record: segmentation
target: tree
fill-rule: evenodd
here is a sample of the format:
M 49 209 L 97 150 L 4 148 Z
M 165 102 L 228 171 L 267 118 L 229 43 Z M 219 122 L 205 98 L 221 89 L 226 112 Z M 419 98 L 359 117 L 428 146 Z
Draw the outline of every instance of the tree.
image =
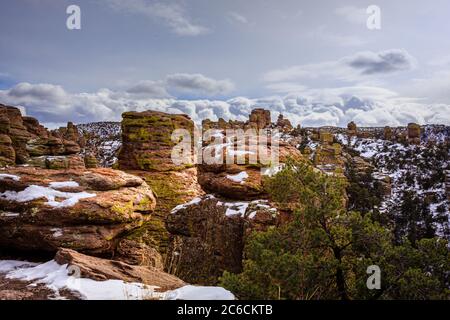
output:
M 281 207 L 294 209 L 292 221 L 280 227 L 274 227 L 264 232 L 255 232 L 247 241 L 242 274 L 234 274 L 225 272 L 220 283 L 242 299 L 344 299 L 411 298 L 407 293 L 409 289 L 419 291 L 421 297 L 434 298 L 442 298 L 448 278 L 444 271 L 449 261 L 448 250 L 443 240 L 431 239 L 421 243 L 415 248 L 410 245 L 393 246 L 393 232 L 373 221 L 370 214 L 363 215 L 346 209 L 345 181 L 340 178 L 327 176 L 317 172 L 307 164 L 291 162 L 279 173 L 267 182 L 267 188 L 273 199 Z M 369 290 L 366 285 L 367 267 L 371 265 L 378 265 L 382 271 L 382 289 L 375 291 Z M 432 261 L 426 257 L 433 257 Z

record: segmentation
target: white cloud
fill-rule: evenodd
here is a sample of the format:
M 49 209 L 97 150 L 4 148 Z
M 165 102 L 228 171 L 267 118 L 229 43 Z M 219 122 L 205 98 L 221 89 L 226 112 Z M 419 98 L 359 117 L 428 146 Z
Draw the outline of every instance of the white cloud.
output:
M 164 82 L 160 81 L 145 80 L 139 82 L 127 90 L 128 93 L 133 94 L 141 95 L 150 98 L 165 98 L 170 97 L 170 96 L 166 90 Z
M 249 22 L 247 18 L 241 14 L 240 14 L 236 12 L 229 12 L 227 15 L 228 18 L 230 22 L 237 22 L 243 24 L 248 24 Z
M 92 93 L 68 93 L 62 88 L 58 86 L 35 84 L 20 84 L 7 90 L 0 90 L 0 102 L 11 105 L 20 105 L 26 107 L 27 113 L 38 118 L 42 122 L 52 125 L 69 121 L 80 123 L 99 121 L 120 121 L 122 112 L 129 111 L 155 110 L 171 113 L 186 113 L 197 123 L 206 118 L 215 120 L 219 118 L 245 120 L 252 109 L 258 107 L 271 109 L 273 121 L 281 112 L 295 125 L 299 123 L 303 126 L 315 126 L 330 125 L 345 126 L 349 121 L 354 121 L 360 126 L 404 125 L 409 122 L 450 124 L 450 105 L 440 104 L 424 104 L 417 100 L 401 96 L 395 92 L 377 87 L 361 86 L 315 89 L 305 89 L 296 93 L 254 99 L 238 97 L 225 101 L 204 99 L 192 100 L 181 100 L 173 98 L 157 99 L 121 91 L 102 89 Z M 44 87 L 45 94 L 41 94 Z
M 450 69 L 443 69 L 436 71 L 432 72 L 429 76 L 412 80 L 402 91 L 409 95 L 420 98 L 430 103 L 449 103 L 450 99 Z
M 315 41 L 319 40 L 323 42 L 328 44 L 346 47 L 354 47 L 361 46 L 367 43 L 367 40 L 354 35 L 348 35 L 338 34 L 333 31 L 327 30 L 323 25 L 311 31 L 306 34 L 310 39 L 314 39 Z
M 342 6 L 344 7 L 340 7 L 335 10 L 335 14 L 343 18 L 347 21 L 353 24 L 360 25 L 365 25 L 367 20 L 368 16 L 366 12 L 367 8 L 361 8 L 353 6 Z
M 178 73 L 166 76 L 166 82 L 169 89 L 177 92 L 188 93 L 201 94 L 209 96 L 220 95 L 226 94 L 234 90 L 234 85 L 231 81 L 227 79 L 223 80 L 216 80 L 205 76 L 201 74 L 192 74 Z
M 152 19 L 159 19 L 169 26 L 174 33 L 183 36 L 198 36 L 209 32 L 210 30 L 203 26 L 194 23 L 187 15 L 183 7 L 175 3 L 166 3 L 157 1 L 135 0 L 129 0 L 125 1 L 121 0 L 107 0 L 107 3 L 114 9 L 121 11 L 127 11 L 136 14 L 140 14 L 148 17 Z
M 369 79 L 373 76 L 382 76 L 406 70 L 411 70 L 416 64 L 415 60 L 409 53 L 404 50 L 398 49 L 392 49 L 378 52 L 365 51 L 356 53 L 356 54 L 344 57 L 336 61 L 327 61 L 319 63 L 292 66 L 285 68 L 270 71 L 263 75 L 263 80 L 270 82 L 285 82 L 302 81 L 310 79 L 323 79 L 343 81 L 360 81 Z

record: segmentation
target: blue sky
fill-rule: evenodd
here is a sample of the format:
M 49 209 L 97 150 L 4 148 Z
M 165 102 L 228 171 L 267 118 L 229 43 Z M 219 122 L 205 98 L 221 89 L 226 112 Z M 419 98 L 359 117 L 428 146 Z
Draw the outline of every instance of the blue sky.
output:
M 283 112 L 295 123 L 307 125 L 343 125 L 351 119 L 362 125 L 400 125 L 410 122 L 450 124 L 450 41 L 449 2 L 444 0 L 429 2 L 404 0 L 375 2 L 322 0 L 315 1 L 263 0 L 236 1 L 202 0 L 167 1 L 141 0 L 70 0 L 8 0 L 0 3 L 0 102 L 23 106 L 27 112 L 50 126 L 71 120 L 78 122 L 119 120 L 122 111 L 151 109 L 187 113 L 195 120 L 220 117 L 244 119 L 252 107 L 261 106 L 271 109 L 274 117 Z M 67 30 L 66 25 L 66 7 L 76 3 L 81 9 L 82 30 Z M 381 8 L 381 30 L 368 30 L 366 9 L 371 3 Z

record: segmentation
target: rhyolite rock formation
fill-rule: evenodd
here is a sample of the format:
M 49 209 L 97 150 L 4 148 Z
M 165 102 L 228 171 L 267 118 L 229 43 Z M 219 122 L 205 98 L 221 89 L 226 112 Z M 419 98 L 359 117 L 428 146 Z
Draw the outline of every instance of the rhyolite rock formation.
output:
M 73 155 L 79 153 L 83 144 L 82 137 L 79 136 L 76 128 L 73 124 L 69 122 L 67 128 L 61 128 L 55 131 L 49 131 L 40 124 L 37 119 L 26 116 L 22 116 L 21 111 L 15 107 L 0 104 L 0 167 L 8 165 L 21 164 L 29 164 L 33 165 L 33 158 L 45 156 L 62 156 Z
M 222 275 L 223 271 L 238 272 L 242 271 L 242 256 L 247 234 L 254 230 L 263 230 L 269 226 L 276 224 L 278 215 L 277 210 L 269 205 L 267 201 L 257 200 L 249 202 L 229 201 L 218 199 L 210 194 L 201 198 L 197 198 L 189 203 L 174 208 L 167 218 L 166 226 L 171 234 L 170 253 L 167 258 L 166 265 L 168 272 L 172 273 L 188 282 L 209 285 L 217 283 L 218 277 Z
M 127 112 L 123 114 L 122 129 L 122 144 L 118 157 L 118 165 L 120 169 L 141 177 L 146 180 L 154 192 L 157 199 L 156 209 L 148 221 L 135 232 L 129 235 L 129 239 L 142 241 L 162 254 L 166 253 L 169 239 L 169 235 L 164 224 L 167 215 L 174 207 L 191 199 L 203 193 L 197 182 L 197 170 L 193 163 L 193 153 L 190 153 L 184 164 L 178 165 L 172 161 L 171 154 L 176 142 L 172 141 L 172 134 L 175 129 L 183 129 L 193 134 L 194 124 L 187 115 L 173 115 L 161 112 L 151 111 L 143 112 Z
M 140 226 L 148 219 L 155 207 L 155 199 L 151 188 L 140 178 L 120 171 L 109 169 L 71 170 L 48 170 L 29 167 L 18 167 L 0 171 L 0 248 L 21 251 L 56 252 L 59 247 L 69 248 L 93 255 L 110 257 L 114 255 L 118 242 L 128 233 Z
M 131 265 L 123 262 L 95 257 L 85 255 L 70 249 L 61 248 L 56 254 L 54 260 L 61 265 L 66 265 L 73 270 L 79 270 L 78 276 L 98 281 L 103 281 L 112 279 L 121 280 L 128 282 L 136 282 L 145 284 L 151 286 L 157 287 L 157 291 L 162 292 L 175 289 L 181 287 L 186 284 L 182 280 L 172 275 L 166 273 L 160 268 L 151 268 L 139 265 Z
M 407 132 L 408 142 L 412 144 L 420 144 L 420 140 L 421 130 L 420 125 L 419 125 L 415 123 L 409 123 L 407 128 Z

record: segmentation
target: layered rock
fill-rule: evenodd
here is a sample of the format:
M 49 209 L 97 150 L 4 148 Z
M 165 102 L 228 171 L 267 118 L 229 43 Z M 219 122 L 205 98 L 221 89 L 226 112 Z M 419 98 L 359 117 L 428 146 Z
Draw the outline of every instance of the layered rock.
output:
M 242 256 L 246 235 L 252 230 L 264 230 L 267 226 L 276 224 L 278 214 L 276 209 L 270 206 L 267 201 L 258 200 L 250 202 L 240 202 L 220 200 L 211 195 L 207 195 L 202 198 L 197 198 L 188 203 L 174 208 L 167 218 L 167 228 L 171 234 L 170 252 L 166 264 L 167 271 L 189 282 L 208 285 L 217 283 L 218 278 L 225 270 L 237 273 L 242 270 Z
M 408 142 L 412 144 L 420 144 L 421 129 L 419 124 L 414 123 L 409 123 L 407 129 L 407 134 Z
M 348 122 L 347 129 L 347 134 L 350 136 L 356 136 L 357 134 L 357 126 L 352 120 L 349 124 Z
M 71 170 L 50 170 L 27 167 L 17 167 L 1 171 L 0 202 L 0 248 L 12 250 L 56 252 L 59 247 L 69 248 L 93 255 L 112 256 L 120 239 L 147 221 L 155 208 L 155 199 L 151 189 L 141 178 L 111 169 Z
M 123 119 L 122 124 L 122 146 L 119 153 L 119 167 L 124 170 L 135 170 L 156 171 L 158 172 L 180 170 L 184 169 L 186 165 L 181 166 L 174 164 L 171 158 L 172 149 L 177 143 L 172 141 L 171 137 L 174 130 L 179 129 L 185 129 L 193 135 L 194 123 L 185 115 L 174 115 L 153 111 L 147 111 L 143 112 L 127 112 L 122 115 Z
M 70 249 L 60 249 L 55 256 L 55 261 L 62 265 L 67 265 L 72 270 L 77 270 L 78 276 L 98 281 L 103 281 L 112 279 L 121 280 L 127 282 L 136 282 L 145 284 L 151 286 L 157 287 L 157 291 L 161 292 L 176 289 L 185 285 L 183 281 L 172 275 L 163 272 L 161 268 L 150 268 L 143 266 L 132 265 L 119 261 L 104 259 L 85 255 Z
M 383 139 L 386 140 L 391 141 L 393 138 L 393 132 L 391 127 L 387 126 L 385 126 L 383 130 Z
M 67 128 L 61 128 L 60 131 L 51 132 L 39 124 L 38 120 L 32 117 L 22 116 L 21 111 L 17 108 L 0 104 L 0 166 L 16 164 L 24 164 L 28 162 L 31 157 L 72 155 L 80 152 L 81 148 L 79 144 L 81 140 L 77 133 L 76 127 L 70 122 Z M 13 154 L 11 147 L 15 150 Z M 9 136 L 9 139 L 4 136 Z
M 249 126 L 252 128 L 259 129 L 263 129 L 267 127 L 271 124 L 271 117 L 270 112 L 271 111 L 260 108 L 256 108 L 258 109 L 253 109 L 249 117 Z
M 180 165 L 174 164 L 171 158 L 172 149 L 176 144 L 171 138 L 174 129 L 185 129 L 188 133 L 193 133 L 194 125 L 187 115 L 174 115 L 153 111 L 145 112 L 127 112 L 123 114 L 122 129 L 122 146 L 119 153 L 118 164 L 121 169 L 144 178 L 154 191 L 158 201 L 154 214 L 144 224 L 141 228 L 129 235 L 130 239 L 144 242 L 164 255 L 167 250 L 169 235 L 164 224 L 165 218 L 174 207 L 191 199 L 203 193 L 197 182 L 197 169 L 192 164 L 186 164 L 189 160 Z
M 15 162 L 15 151 L 12 145 L 12 141 L 10 137 L 6 134 L 0 134 L 0 167 L 6 166 L 9 165 L 13 165 Z
M 276 125 L 277 129 L 281 130 L 283 132 L 291 132 L 293 129 L 293 127 L 289 119 L 283 118 L 285 117 L 281 114 L 280 114 L 277 120 Z

